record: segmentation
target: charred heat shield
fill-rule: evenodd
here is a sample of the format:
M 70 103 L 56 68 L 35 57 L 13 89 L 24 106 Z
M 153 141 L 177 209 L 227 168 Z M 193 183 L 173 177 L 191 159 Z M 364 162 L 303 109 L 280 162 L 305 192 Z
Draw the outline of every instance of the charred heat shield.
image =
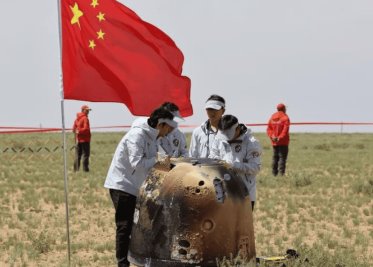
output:
M 246 192 L 245 186 L 240 177 L 222 163 L 214 160 L 206 159 L 173 159 L 173 168 L 167 171 L 157 169 L 153 169 L 142 186 L 137 201 L 129 254 L 129 261 L 138 266 L 166 267 L 201 266 L 216 266 L 216 260 L 240 254 L 243 258 L 250 259 L 255 258 L 255 245 L 251 204 Z

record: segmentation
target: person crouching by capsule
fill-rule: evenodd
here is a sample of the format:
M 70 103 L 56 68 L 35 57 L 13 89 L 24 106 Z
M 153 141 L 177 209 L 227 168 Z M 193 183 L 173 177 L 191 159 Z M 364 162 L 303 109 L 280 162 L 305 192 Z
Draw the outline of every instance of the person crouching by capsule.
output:
M 163 108 L 157 108 L 148 119 L 132 127 L 119 143 L 117 147 L 108 171 L 104 187 L 109 189 L 110 194 L 115 210 L 116 236 L 116 256 L 119 267 L 129 267 L 129 262 L 127 256 L 129 246 L 136 201 L 139 191 L 140 186 L 146 178 L 151 168 L 158 164 L 161 166 L 169 165 L 169 157 L 162 162 L 157 161 L 157 139 L 161 137 L 165 136 L 177 127 L 177 122 L 173 120 L 174 118 L 173 114 Z
M 224 160 L 228 165 L 231 168 L 242 178 L 250 198 L 253 211 L 256 198 L 256 176 L 259 172 L 261 168 L 261 156 L 262 150 L 259 142 L 255 137 L 251 135 L 251 131 L 244 124 L 240 124 L 235 116 L 231 115 L 223 115 L 218 125 L 218 132 L 214 141 L 209 158 Z

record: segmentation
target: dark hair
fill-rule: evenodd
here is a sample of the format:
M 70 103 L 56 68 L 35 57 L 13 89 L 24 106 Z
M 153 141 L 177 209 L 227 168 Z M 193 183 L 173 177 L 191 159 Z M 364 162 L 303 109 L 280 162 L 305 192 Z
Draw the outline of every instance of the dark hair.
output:
M 225 102 L 224 98 L 218 95 L 214 95 L 216 94 L 212 95 L 208 98 L 206 102 L 210 100 L 220 101 L 221 102 L 225 104 Z
M 164 102 L 161 106 L 161 108 L 163 108 L 171 112 L 175 112 L 180 110 L 179 109 L 177 105 L 171 102 Z
M 149 126 L 153 127 L 151 128 L 156 128 L 158 123 L 158 120 L 161 119 L 168 119 L 173 120 L 174 116 L 172 113 L 164 108 L 160 107 L 160 108 L 155 109 L 150 116 L 147 121 Z
M 238 123 L 238 119 L 235 116 L 231 115 L 224 115 L 220 120 L 218 125 L 218 129 L 223 131 L 228 129 L 230 128 L 237 123 Z

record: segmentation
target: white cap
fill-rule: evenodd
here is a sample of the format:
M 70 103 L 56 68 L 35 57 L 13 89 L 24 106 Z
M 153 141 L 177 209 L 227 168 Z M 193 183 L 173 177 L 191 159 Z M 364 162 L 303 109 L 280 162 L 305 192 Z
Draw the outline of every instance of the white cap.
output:
M 174 115 L 174 120 L 178 122 L 181 121 L 185 121 L 183 117 L 181 116 L 179 111 L 172 111 L 174 112 L 170 112 Z
M 212 109 L 219 110 L 223 108 L 225 108 L 225 104 L 223 102 L 215 100 L 209 100 L 206 102 L 205 109 Z
M 221 140 L 229 141 L 233 139 L 235 135 L 236 129 L 237 128 L 239 124 L 237 123 L 228 129 L 224 130 L 218 130 L 216 137 L 217 138 Z
M 174 128 L 177 128 L 178 127 L 178 123 L 176 121 L 168 119 L 161 118 L 159 119 L 158 120 L 158 124 L 163 123 L 165 123 Z

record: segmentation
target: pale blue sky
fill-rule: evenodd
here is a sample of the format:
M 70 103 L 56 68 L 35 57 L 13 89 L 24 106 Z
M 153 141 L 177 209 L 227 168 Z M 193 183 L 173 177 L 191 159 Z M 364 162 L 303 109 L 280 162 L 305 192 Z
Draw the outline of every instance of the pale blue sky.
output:
M 199 124 L 206 119 L 204 102 L 208 96 L 214 93 L 222 95 L 227 100 L 227 113 L 236 115 L 243 123 L 265 123 L 279 101 L 288 104 L 288 112 L 293 122 L 308 121 L 332 121 L 373 122 L 373 0 L 322 0 L 302 1 L 298 0 L 266 1 L 237 0 L 233 1 L 211 0 L 154 0 L 150 1 L 140 0 L 122 1 L 145 20 L 162 29 L 174 40 L 185 55 L 184 74 L 192 79 L 192 100 L 194 115 L 186 119 L 186 124 Z M 60 65 L 57 8 L 57 1 L 45 0 L 32 1 L 14 0 L 2 2 L 0 55 L 0 126 L 61 127 L 60 90 Z M 130 124 L 134 118 L 124 105 L 113 103 L 88 103 L 93 109 L 91 116 L 91 126 L 121 125 Z M 76 113 L 83 102 L 67 100 L 65 104 L 65 125 L 70 128 Z M 340 131 L 339 127 L 312 126 L 308 127 L 294 126 L 293 131 Z M 343 130 L 373 131 L 373 126 L 347 127 Z

